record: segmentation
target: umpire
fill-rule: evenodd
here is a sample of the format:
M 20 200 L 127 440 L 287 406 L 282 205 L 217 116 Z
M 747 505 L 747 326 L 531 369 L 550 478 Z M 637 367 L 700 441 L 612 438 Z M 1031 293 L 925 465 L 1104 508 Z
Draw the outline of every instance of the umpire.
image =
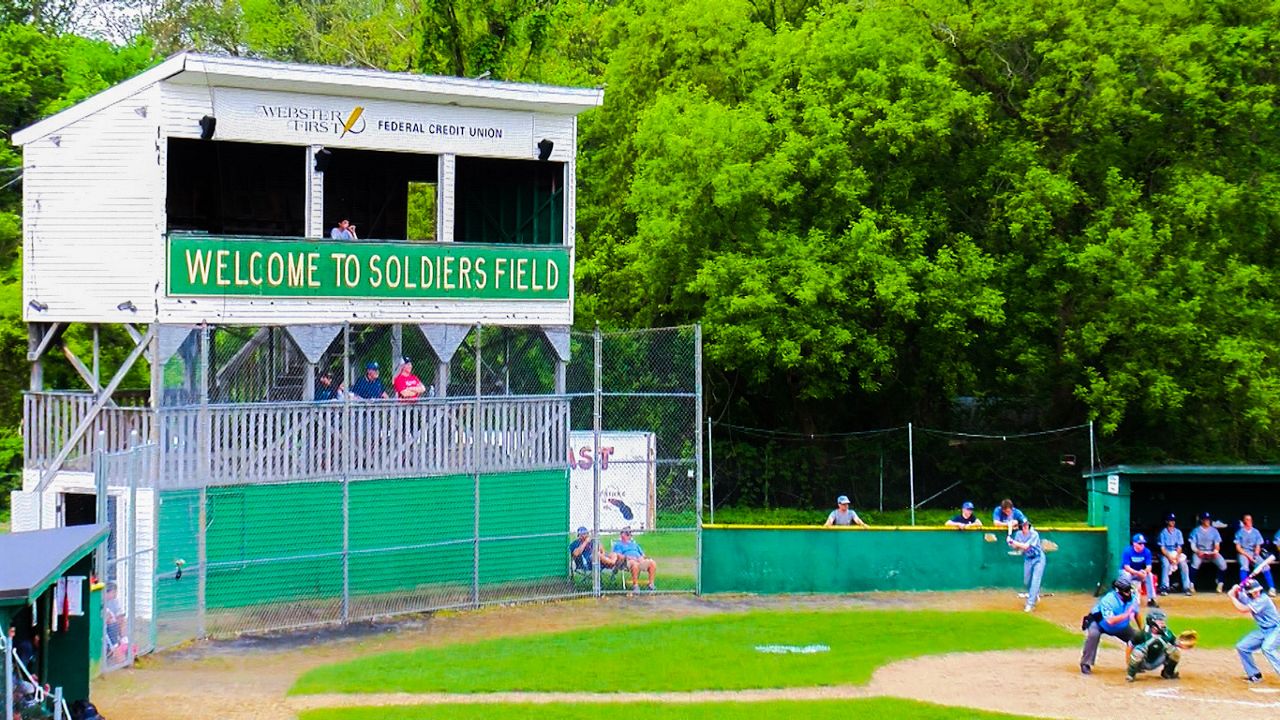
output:
M 1095 605 L 1090 613 L 1082 618 L 1082 629 L 1087 632 L 1080 663 L 1081 674 L 1089 675 L 1092 671 L 1092 667 L 1096 662 L 1098 648 L 1102 634 L 1110 635 L 1119 638 L 1127 644 L 1132 642 L 1135 636 L 1134 620 L 1138 614 L 1138 607 L 1133 598 L 1133 590 L 1129 580 L 1125 578 L 1116 580 L 1113 584 L 1113 590 L 1104 595 Z

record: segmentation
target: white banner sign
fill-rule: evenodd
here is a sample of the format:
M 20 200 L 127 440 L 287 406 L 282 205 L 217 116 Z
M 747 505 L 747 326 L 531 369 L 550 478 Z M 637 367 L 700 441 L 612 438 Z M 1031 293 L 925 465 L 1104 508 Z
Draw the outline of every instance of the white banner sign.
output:
M 626 527 L 636 530 L 649 530 L 655 527 L 656 457 L 655 437 L 653 433 L 637 432 L 607 432 L 601 434 L 598 458 L 594 453 L 593 433 L 589 432 L 572 432 L 570 439 L 570 533 L 580 526 L 593 527 L 593 479 L 595 463 L 600 463 L 600 531 L 616 532 Z
M 317 95 L 309 95 L 230 88 L 217 88 L 212 93 L 217 139 L 254 141 L 284 144 L 395 150 L 523 158 L 532 158 L 536 152 L 533 142 L 533 114 L 523 112 Z

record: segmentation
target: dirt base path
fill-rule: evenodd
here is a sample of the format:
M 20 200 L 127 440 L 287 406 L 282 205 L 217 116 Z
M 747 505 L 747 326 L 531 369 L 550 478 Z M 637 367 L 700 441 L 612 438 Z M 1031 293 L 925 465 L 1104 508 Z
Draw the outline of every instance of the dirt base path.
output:
M 397 694 L 286 696 L 297 677 L 312 667 L 388 651 L 616 623 L 768 609 L 781 610 L 879 608 L 965 610 L 1017 609 L 1021 602 L 1008 592 L 902 593 L 831 597 L 721 597 L 702 599 L 685 596 L 611 598 L 440 613 L 382 625 L 360 625 L 343 629 L 207 643 L 143 660 L 137 668 L 115 673 L 94 683 L 94 699 L 107 717 L 156 720 L 178 717 L 229 720 L 294 720 L 298 711 L 313 707 L 395 705 L 453 702 L 626 702 L 641 700 L 682 702 L 852 698 L 883 695 L 1046 717 L 1113 720 L 1120 711 L 1149 712 L 1155 702 L 1177 716 L 1224 716 L 1233 709 L 1248 711 L 1255 716 L 1280 718 L 1280 683 L 1269 677 L 1263 688 L 1246 688 L 1234 652 L 1197 650 L 1189 654 L 1182 680 L 1170 682 L 1148 675 L 1133 684 L 1124 683 L 1122 651 L 1104 646 L 1095 674 L 1086 678 L 1078 673 L 1078 650 L 1024 651 L 944 655 L 899 662 L 878 670 L 869 685 L 729 692 L 627 694 L 515 693 L 481 694 Z M 1094 599 L 1078 594 L 1045 598 L 1037 612 L 1046 619 L 1074 629 Z M 1174 618 L 1223 614 L 1225 600 L 1218 595 L 1171 599 L 1163 604 Z

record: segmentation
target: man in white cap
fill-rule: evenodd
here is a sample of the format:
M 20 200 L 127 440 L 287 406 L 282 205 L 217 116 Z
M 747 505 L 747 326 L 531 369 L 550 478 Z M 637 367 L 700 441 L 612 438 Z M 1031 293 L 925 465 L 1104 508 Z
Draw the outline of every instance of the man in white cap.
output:
M 855 511 L 851 510 L 849 507 L 850 502 L 848 496 L 842 495 L 837 498 L 838 508 L 830 513 L 825 523 L 825 526 L 849 526 L 853 525 L 866 526 L 866 523 L 861 520 Z

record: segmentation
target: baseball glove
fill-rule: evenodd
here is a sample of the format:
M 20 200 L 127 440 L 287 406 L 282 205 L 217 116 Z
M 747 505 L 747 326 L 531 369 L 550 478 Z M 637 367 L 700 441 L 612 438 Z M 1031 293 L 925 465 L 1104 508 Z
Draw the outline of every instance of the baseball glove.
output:
M 1180 633 L 1177 638 L 1177 646 L 1184 649 L 1190 649 L 1195 647 L 1198 641 L 1198 632 L 1195 630 L 1185 630 Z

